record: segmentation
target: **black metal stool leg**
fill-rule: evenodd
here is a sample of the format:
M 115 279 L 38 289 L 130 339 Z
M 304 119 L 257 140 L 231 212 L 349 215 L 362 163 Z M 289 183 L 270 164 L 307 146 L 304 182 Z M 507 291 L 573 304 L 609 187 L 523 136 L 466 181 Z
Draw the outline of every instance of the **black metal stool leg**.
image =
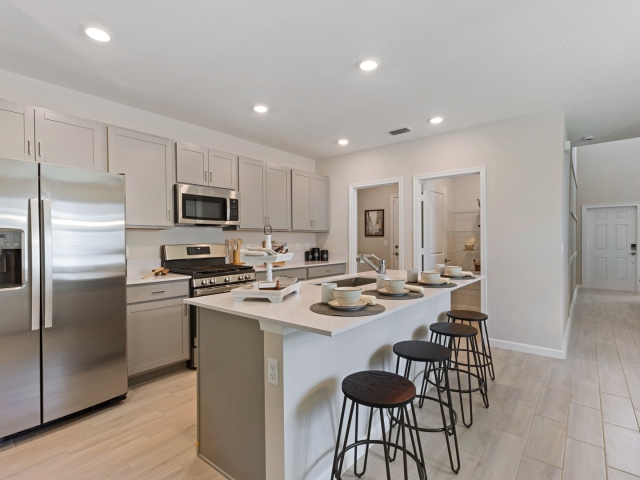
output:
M 484 327 L 483 339 L 486 340 L 486 348 L 488 352 L 489 373 L 491 380 L 495 380 L 495 372 L 493 363 L 493 359 L 490 345 L 490 341 L 488 331 L 486 324 L 486 321 L 483 321 L 481 327 L 480 331 Z M 483 344 L 483 352 L 484 350 L 484 342 Z
M 445 435 L 450 463 L 452 471 L 457 474 L 460 469 L 460 459 L 454 418 L 453 413 L 453 408 L 451 402 L 451 394 L 449 386 L 448 371 L 446 364 L 447 363 L 439 362 L 440 368 L 444 369 L 445 373 L 444 377 L 445 385 L 444 389 L 447 394 L 447 399 L 449 406 L 451 433 L 449 433 L 449 428 L 447 424 L 444 408 L 442 401 L 440 386 L 440 382 L 437 380 L 438 383 L 436 389 L 437 390 L 443 424 L 445 431 Z M 449 437 L 451 434 L 454 438 L 455 449 L 457 461 L 457 467 L 454 467 L 453 459 L 450 441 Z
M 346 450 L 346 445 L 347 447 L 349 433 L 353 416 L 354 408 L 356 405 L 356 403 L 352 401 L 352 403 L 345 433 L 345 437 L 343 445 L 343 451 Z M 337 478 L 341 479 L 345 454 L 340 459 L 340 464 L 336 475 L 338 476 Z
M 333 462 L 332 474 L 330 480 L 333 480 L 336 476 L 337 458 L 339 450 L 343 421 L 346 407 L 347 399 L 348 398 L 344 397 L 341 416 L 340 418 L 337 438 L 336 445 Z
M 367 444 L 365 454 L 363 470 L 360 472 L 357 471 L 357 464 L 358 460 L 357 451 L 357 447 L 355 448 L 354 473 L 358 478 L 362 477 L 365 474 L 367 466 L 369 449 Z M 370 408 L 370 413 L 368 429 L 367 438 L 367 442 L 369 442 L 371 435 L 372 423 L 374 408 Z M 356 416 L 356 436 L 355 441 L 358 442 L 357 435 L 357 414 Z
M 419 431 L 416 430 L 416 436 L 420 457 L 419 457 L 423 468 L 424 470 L 424 476 L 425 480 L 426 480 L 426 467 L 420 438 Z M 417 428 L 418 424 L 414 406 L 412 402 L 411 404 L 411 408 L 413 419 L 414 424 Z M 417 458 L 417 453 L 416 456 Z
M 475 337 L 472 337 L 472 348 L 474 355 L 474 360 L 476 363 L 476 373 L 478 377 L 479 388 L 480 387 L 479 391 L 482 397 L 484 406 L 488 409 L 489 404 L 486 375 L 486 363 L 483 363 L 481 368 L 479 361 L 480 354 L 479 356 L 477 341 Z M 469 372 L 471 369 L 469 366 Z
M 389 451 L 387 442 L 386 437 L 384 422 L 384 415 L 381 408 L 380 410 L 379 408 L 382 431 L 384 456 L 387 476 L 387 480 L 391 480 L 390 468 L 389 461 Z

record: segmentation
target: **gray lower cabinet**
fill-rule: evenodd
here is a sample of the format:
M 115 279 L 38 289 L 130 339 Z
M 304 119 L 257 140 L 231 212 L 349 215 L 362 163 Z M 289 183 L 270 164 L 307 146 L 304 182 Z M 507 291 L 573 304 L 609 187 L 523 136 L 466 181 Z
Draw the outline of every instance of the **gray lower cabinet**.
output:
M 189 324 L 189 307 L 182 302 L 187 296 L 157 300 L 144 301 L 139 303 L 130 303 L 131 299 L 138 300 L 147 298 L 148 285 L 128 287 L 127 326 L 127 341 L 128 375 L 132 376 L 172 364 L 187 360 L 190 355 Z M 156 285 L 151 289 L 158 291 L 167 290 L 164 285 Z M 188 291 L 187 281 L 178 284 Z M 178 290 L 174 283 L 172 287 L 174 291 Z M 144 290 L 139 292 L 135 289 Z

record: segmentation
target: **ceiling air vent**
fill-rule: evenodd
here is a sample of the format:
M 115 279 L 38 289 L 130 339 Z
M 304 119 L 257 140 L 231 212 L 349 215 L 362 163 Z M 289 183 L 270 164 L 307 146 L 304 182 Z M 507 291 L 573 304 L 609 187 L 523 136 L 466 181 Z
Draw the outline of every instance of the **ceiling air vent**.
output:
M 411 131 L 413 131 L 408 127 L 404 127 L 394 130 L 388 132 L 389 134 L 394 136 L 407 133 Z

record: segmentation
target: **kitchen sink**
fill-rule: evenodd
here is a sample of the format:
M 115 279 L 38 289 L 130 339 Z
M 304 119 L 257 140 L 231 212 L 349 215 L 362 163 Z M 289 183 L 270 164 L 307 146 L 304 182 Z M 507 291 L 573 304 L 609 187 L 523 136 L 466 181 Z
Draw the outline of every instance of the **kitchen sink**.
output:
M 330 282 L 335 284 L 339 287 L 354 287 L 376 283 L 376 279 L 368 277 L 356 277 Z

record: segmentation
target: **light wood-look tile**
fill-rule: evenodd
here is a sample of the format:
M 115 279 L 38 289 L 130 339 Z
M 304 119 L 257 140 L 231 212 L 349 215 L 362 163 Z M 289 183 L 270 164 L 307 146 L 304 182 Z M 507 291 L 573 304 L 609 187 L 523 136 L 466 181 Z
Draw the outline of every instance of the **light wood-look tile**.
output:
M 547 388 L 543 388 L 541 396 L 536 410 L 536 414 L 548 418 L 566 423 L 567 421 L 568 412 L 570 397 L 569 393 Z
M 524 366 L 519 366 L 504 364 L 496 371 L 496 378 L 495 383 L 506 386 L 512 388 L 516 386 L 519 378 L 523 371 Z
M 603 422 L 635 430 L 638 430 L 638 426 L 635 413 L 630 399 L 609 394 L 603 393 L 602 396 L 602 406 Z
M 628 387 L 631 399 L 635 409 L 640 409 L 640 385 L 630 384 L 629 383 Z
M 618 358 L 618 354 L 617 347 L 614 345 L 606 343 L 596 343 L 596 350 L 598 357 L 603 356 L 608 356 Z
M 637 351 L 619 350 L 620 361 L 623 365 L 627 365 L 640 366 L 640 352 Z
M 537 403 L 541 394 L 543 386 L 543 380 L 538 378 L 532 377 L 525 375 L 521 375 L 515 388 L 513 391 L 512 396 L 530 402 Z
M 561 478 L 562 470 L 524 455 L 522 458 L 517 475 L 516 480 L 560 480 Z
M 525 446 L 526 440 L 520 437 L 504 432 L 495 429 L 482 454 L 474 471 L 473 477 L 479 480 L 512 480 L 516 475 Z
M 622 375 L 623 373 L 622 366 L 620 360 L 616 358 L 608 356 L 598 356 L 598 368 L 600 372 L 612 373 L 618 375 Z
M 590 382 L 595 383 L 599 383 L 598 368 L 597 364 L 592 363 L 588 362 L 575 362 L 575 366 L 573 372 L 573 380 L 578 380 Z
M 532 377 L 543 379 L 545 378 L 550 365 L 550 359 L 542 360 L 537 359 L 532 356 L 526 362 L 523 369 L 522 374 Z
M 626 378 L 626 381 L 630 384 L 640 385 L 640 366 L 628 365 L 623 365 L 624 374 Z
M 534 418 L 526 445 L 525 451 L 525 455 L 548 464 L 561 468 L 563 463 L 564 445 L 567 426 L 565 423 L 536 415 Z
M 629 398 L 627 383 L 624 375 L 616 375 L 608 373 L 600 373 L 600 391 L 604 393 L 608 393 L 614 395 L 621 396 Z
M 640 477 L 624 472 L 609 467 L 607 470 L 608 480 L 640 480 Z
M 597 409 L 600 409 L 600 393 L 598 384 L 594 383 L 577 380 L 572 381 L 572 387 L 570 401 L 577 404 Z
M 432 468 L 428 471 L 427 476 L 429 480 L 468 480 L 472 478 L 472 474 L 479 460 L 479 456 L 475 456 L 463 451 L 460 452 L 460 458 L 461 466 L 458 474 L 453 473 L 450 466 L 448 451 L 445 449 L 440 455 Z
M 569 370 L 550 368 L 545 379 L 544 385 L 546 388 L 550 388 L 566 392 L 570 392 L 571 388 L 572 372 L 568 371 Z
M 458 440 L 460 450 L 464 451 L 474 456 L 479 457 L 482 453 L 493 432 L 500 417 L 478 408 L 474 412 L 474 422 L 471 428 L 466 428 L 459 423 L 457 428 Z
M 527 439 L 537 405 L 534 403 L 512 397 L 507 404 L 495 428 Z
M 604 428 L 607 466 L 635 475 L 640 476 L 640 446 L 640 432 L 605 423 Z
M 567 436 L 574 439 L 600 447 L 604 448 L 602 420 L 602 412 L 598 410 L 577 404 L 571 403 L 569 410 L 569 420 L 567 428 Z
M 603 449 L 568 437 L 566 440 L 565 465 L 563 471 L 563 480 L 606 480 L 606 475 L 605 455 Z

